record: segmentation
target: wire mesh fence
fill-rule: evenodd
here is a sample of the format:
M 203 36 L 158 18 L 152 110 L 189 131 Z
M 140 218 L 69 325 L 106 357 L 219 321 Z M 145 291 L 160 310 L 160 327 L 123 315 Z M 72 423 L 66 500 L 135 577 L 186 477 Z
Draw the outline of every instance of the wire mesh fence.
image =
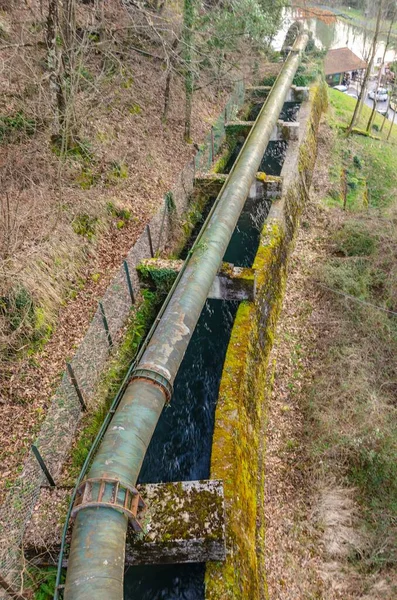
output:
M 211 130 L 205 139 L 203 144 L 195 158 L 195 167 L 198 172 L 206 171 L 211 167 L 214 157 L 218 152 L 225 137 L 226 132 L 225 127 L 226 123 L 234 119 L 244 102 L 245 94 L 245 88 L 244 81 L 237 81 L 223 112 L 219 116 L 217 120 L 211 128 Z
M 149 230 L 144 230 L 110 283 L 90 324 L 83 340 L 65 372 L 60 384 L 53 397 L 47 414 L 34 444 L 53 479 L 57 482 L 72 444 L 84 406 L 89 411 L 95 409 L 95 392 L 109 357 L 112 347 L 118 343 L 123 328 L 128 318 L 139 285 L 135 267 L 144 258 L 167 247 L 173 232 L 173 224 L 167 212 L 167 201 L 165 206 L 156 213 L 149 225 Z M 0 508 L 0 598 L 11 598 L 13 589 L 16 593 L 23 588 L 23 535 L 40 494 L 40 489 L 47 480 L 33 452 L 29 452 L 19 476 L 8 492 L 4 502 Z M 196 171 L 206 171 L 211 164 L 225 137 L 225 125 L 227 121 L 233 119 L 244 102 L 244 82 L 240 81 L 235 84 L 233 92 L 224 110 L 215 123 L 194 160 L 187 164 L 180 174 L 171 192 L 175 214 L 180 217 L 187 209 L 193 189 Z M 4 584 L 10 585 L 10 594 L 4 590 Z

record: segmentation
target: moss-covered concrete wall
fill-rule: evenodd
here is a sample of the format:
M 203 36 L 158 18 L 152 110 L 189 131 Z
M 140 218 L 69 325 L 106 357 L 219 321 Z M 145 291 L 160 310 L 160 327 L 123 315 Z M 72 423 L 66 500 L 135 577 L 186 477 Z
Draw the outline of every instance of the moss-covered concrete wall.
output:
M 226 508 L 226 530 L 227 558 L 225 563 L 211 563 L 207 565 L 206 580 L 206 600 L 241 599 L 257 600 L 267 598 L 263 555 L 265 526 L 263 510 L 264 476 L 263 462 L 265 442 L 264 433 L 266 414 L 266 403 L 271 387 L 273 367 L 268 361 L 284 293 L 288 260 L 291 251 L 300 213 L 306 199 L 316 158 L 317 144 L 316 134 L 322 112 L 326 104 L 326 87 L 323 81 L 311 87 L 310 100 L 301 106 L 299 140 L 291 144 L 282 173 L 284 181 L 282 198 L 274 202 L 263 230 L 259 249 L 254 264 L 256 275 L 256 298 L 254 303 L 242 303 L 239 307 L 226 356 L 217 407 L 211 462 L 211 478 L 223 479 Z

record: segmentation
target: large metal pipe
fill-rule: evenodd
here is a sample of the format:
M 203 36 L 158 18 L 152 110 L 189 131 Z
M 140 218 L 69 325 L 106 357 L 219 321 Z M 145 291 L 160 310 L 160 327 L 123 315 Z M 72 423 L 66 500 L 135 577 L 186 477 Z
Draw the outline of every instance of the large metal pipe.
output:
M 171 392 L 173 383 L 214 279 L 217 273 L 277 120 L 309 37 L 303 32 L 298 38 L 255 124 L 221 193 L 211 219 L 193 253 L 143 356 L 133 375 L 101 444 L 89 473 L 89 478 L 117 479 L 125 486 L 135 486 L 146 451 L 163 408 Z M 73 531 L 65 589 L 65 600 L 121 600 L 123 596 L 123 582 L 127 517 L 113 508 L 101 506 L 97 508 L 87 507 L 78 512 Z

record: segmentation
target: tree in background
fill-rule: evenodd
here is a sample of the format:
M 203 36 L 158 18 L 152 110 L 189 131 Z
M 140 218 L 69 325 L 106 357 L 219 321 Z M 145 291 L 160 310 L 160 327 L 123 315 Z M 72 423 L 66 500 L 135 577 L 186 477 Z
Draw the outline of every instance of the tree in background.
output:
M 382 15 L 383 7 L 383 0 L 379 1 L 375 31 L 372 42 L 370 58 L 363 82 L 351 121 L 347 129 L 347 135 L 350 135 L 354 126 L 356 122 L 357 117 L 363 103 L 368 81 L 371 73 L 374 61 L 376 51 L 376 47 L 379 35 L 381 19 Z
M 184 68 L 185 74 L 184 78 L 185 82 L 185 113 L 184 136 L 185 141 L 190 142 L 191 140 L 191 119 L 194 79 L 194 74 L 192 66 L 194 49 L 193 47 L 194 41 L 194 32 L 196 9 L 196 0 L 184 0 L 183 19 L 183 50 Z
M 394 1 L 388 4 L 386 8 L 386 16 L 389 15 L 390 21 L 386 41 L 383 55 L 381 63 L 379 66 L 378 78 L 377 79 L 374 98 L 373 107 L 367 124 L 366 131 L 370 131 L 375 114 L 376 110 L 377 102 L 377 96 L 378 92 L 381 82 L 382 71 L 384 67 L 386 54 L 390 44 L 392 30 L 395 20 L 395 14 L 396 6 Z
M 72 147 L 77 136 L 78 127 L 74 104 L 74 99 L 77 92 L 78 82 L 78 68 L 77 59 L 84 45 L 84 38 L 77 40 L 76 29 L 76 0 L 49 0 L 46 28 L 47 58 L 47 64 L 49 73 L 50 93 L 53 111 L 53 133 L 52 138 L 63 151 Z
M 185 141 L 190 139 L 192 99 L 194 91 L 201 88 L 199 81 L 201 74 L 205 74 L 216 87 L 218 93 L 225 75 L 239 64 L 239 56 L 243 55 L 243 46 L 258 54 L 265 50 L 280 23 L 281 12 L 286 3 L 282 0 L 224 0 L 220 2 L 205 2 L 201 4 L 196 0 L 184 0 L 183 56 L 184 62 L 186 102 L 185 121 Z

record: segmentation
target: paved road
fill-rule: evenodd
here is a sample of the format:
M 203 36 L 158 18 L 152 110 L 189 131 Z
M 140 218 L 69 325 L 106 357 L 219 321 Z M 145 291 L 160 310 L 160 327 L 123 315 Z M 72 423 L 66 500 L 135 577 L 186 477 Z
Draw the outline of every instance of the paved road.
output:
M 382 111 L 388 106 L 388 101 L 384 102 L 377 102 L 377 109 Z M 369 91 L 375 90 L 378 80 L 374 79 L 369 82 Z M 367 92 L 365 100 L 365 104 L 372 109 L 374 101 L 370 99 Z M 349 87 L 349 92 L 355 93 L 358 95 L 356 83 L 352 83 Z M 387 118 L 392 121 L 394 116 L 394 111 L 390 108 L 388 108 Z M 394 122 L 397 124 L 397 114 Z

